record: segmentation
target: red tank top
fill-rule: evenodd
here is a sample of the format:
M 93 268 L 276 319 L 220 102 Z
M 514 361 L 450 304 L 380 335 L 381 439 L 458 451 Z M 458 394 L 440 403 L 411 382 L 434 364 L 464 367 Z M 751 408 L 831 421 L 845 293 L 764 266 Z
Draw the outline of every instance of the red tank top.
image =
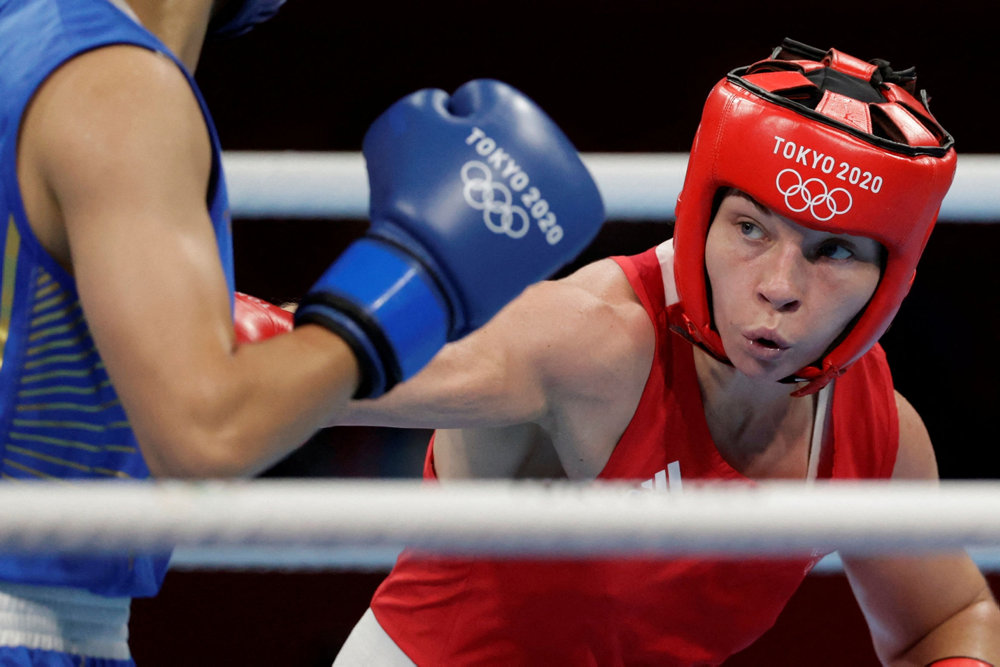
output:
M 376 619 L 397 644 L 417 665 L 671 665 L 716 664 L 747 646 L 767 630 L 819 556 L 789 560 L 490 560 L 446 559 L 405 552 L 371 601 Z M 672 271 L 650 250 L 637 256 L 616 258 L 655 326 L 657 343 L 653 364 L 638 408 L 598 479 L 628 479 L 654 491 L 677 487 L 680 479 L 721 479 L 753 483 L 724 462 L 710 437 L 696 377 L 692 345 L 668 330 L 678 306 L 668 305 L 664 290 L 672 291 Z M 819 474 L 821 478 L 888 478 L 892 473 L 898 442 L 898 423 L 890 375 L 882 349 L 875 347 L 837 380 L 832 399 L 831 425 Z M 432 438 L 423 476 L 434 479 Z

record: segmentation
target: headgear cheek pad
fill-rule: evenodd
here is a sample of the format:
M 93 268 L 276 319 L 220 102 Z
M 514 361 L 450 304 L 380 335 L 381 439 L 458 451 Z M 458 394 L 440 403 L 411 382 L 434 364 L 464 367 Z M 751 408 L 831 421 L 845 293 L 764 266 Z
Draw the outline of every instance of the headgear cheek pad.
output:
M 211 36 L 217 38 L 235 37 L 246 33 L 259 23 L 266 21 L 274 16 L 286 0 L 230 0 L 217 15 L 212 18 L 208 31 Z
M 912 283 L 917 265 L 954 176 L 956 157 L 952 139 L 928 111 L 925 94 L 918 100 L 911 92 L 915 82 L 912 70 L 895 72 L 883 61 L 868 63 L 835 50 L 824 52 L 786 39 L 768 59 L 733 71 L 710 91 L 692 149 L 685 179 L 676 210 L 674 271 L 687 335 L 720 360 L 728 360 L 713 323 L 705 269 L 705 245 L 717 191 L 731 187 L 747 193 L 770 210 L 814 230 L 870 237 L 886 248 L 886 261 L 880 281 L 869 303 L 851 327 L 816 365 L 800 369 L 792 379 L 806 382 L 794 395 L 805 395 L 819 390 L 869 350 L 887 329 Z

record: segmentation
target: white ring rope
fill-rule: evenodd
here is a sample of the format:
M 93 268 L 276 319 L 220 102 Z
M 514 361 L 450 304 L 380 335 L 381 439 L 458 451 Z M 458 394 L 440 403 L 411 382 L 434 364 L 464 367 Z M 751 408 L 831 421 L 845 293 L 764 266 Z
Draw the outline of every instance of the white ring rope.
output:
M 371 549 L 385 551 L 410 546 L 447 554 L 543 556 L 728 555 L 788 556 L 821 550 L 857 554 L 912 553 L 964 547 L 1000 547 L 1000 484 L 991 482 L 896 483 L 865 482 L 763 483 L 756 486 L 685 483 L 682 492 L 638 491 L 620 485 L 518 482 L 453 482 L 440 485 L 411 480 L 262 480 L 234 481 L 129 483 L 122 482 L 13 483 L 0 485 L 0 551 L 62 551 L 66 552 L 155 551 L 180 546 L 282 549 L 339 550 L 342 555 Z
M 227 152 L 223 157 L 234 217 L 323 218 L 365 219 L 368 214 L 368 183 L 362 154 L 349 152 Z M 592 172 L 603 195 L 609 220 L 673 220 L 676 197 L 682 184 L 688 157 L 686 153 L 635 154 L 615 153 L 585 153 L 582 158 Z M 942 206 L 941 220 L 956 222 L 1000 222 L 1000 154 L 960 155 L 955 181 Z M 915 182 L 914 190 L 919 192 L 923 185 Z

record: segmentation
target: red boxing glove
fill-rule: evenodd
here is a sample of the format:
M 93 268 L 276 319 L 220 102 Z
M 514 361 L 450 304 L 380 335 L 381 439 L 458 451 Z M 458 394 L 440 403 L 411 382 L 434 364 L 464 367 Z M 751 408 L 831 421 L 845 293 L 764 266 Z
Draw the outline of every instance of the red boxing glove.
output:
M 979 659 L 967 657 L 948 657 L 931 662 L 925 667 L 994 667 L 992 664 Z
M 266 301 L 237 291 L 235 297 L 234 322 L 236 337 L 238 343 L 258 342 L 268 339 L 276 335 L 290 331 L 293 326 L 293 317 L 292 313 Z

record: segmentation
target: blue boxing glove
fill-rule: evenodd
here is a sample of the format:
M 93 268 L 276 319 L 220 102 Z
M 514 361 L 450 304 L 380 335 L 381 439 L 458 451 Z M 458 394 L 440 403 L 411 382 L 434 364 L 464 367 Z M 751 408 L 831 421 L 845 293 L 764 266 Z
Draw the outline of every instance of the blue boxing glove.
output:
M 366 237 L 353 243 L 316 283 L 297 309 L 296 324 L 315 323 L 331 329 L 350 344 L 362 368 L 362 382 L 355 397 L 376 397 L 420 370 L 446 342 L 456 340 L 483 324 L 527 286 L 545 278 L 578 255 L 594 237 L 604 220 L 604 207 L 596 185 L 571 143 L 547 115 L 522 93 L 496 80 L 476 80 L 465 84 L 451 96 L 441 90 L 423 89 L 397 102 L 372 124 L 362 143 L 370 182 L 370 227 Z

